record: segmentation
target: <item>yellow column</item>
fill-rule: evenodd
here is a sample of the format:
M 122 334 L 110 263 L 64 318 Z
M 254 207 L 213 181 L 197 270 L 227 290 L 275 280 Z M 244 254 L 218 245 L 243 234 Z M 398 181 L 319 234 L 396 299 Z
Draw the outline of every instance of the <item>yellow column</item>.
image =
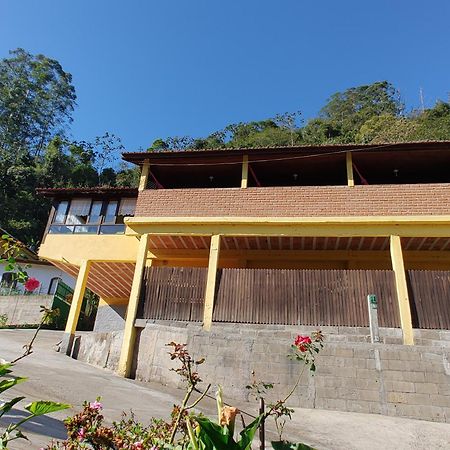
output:
M 208 269 L 204 309 L 203 328 L 209 331 L 211 328 L 215 295 L 217 272 L 220 249 L 220 235 L 212 235 L 211 240 Z
M 243 157 L 242 170 L 241 184 L 241 188 L 247 188 L 248 184 L 248 155 L 244 155 Z
M 117 373 L 121 376 L 128 377 L 130 373 L 132 361 L 136 334 L 135 323 L 137 311 L 139 303 L 142 281 L 147 259 L 149 237 L 148 233 L 141 236 L 141 238 L 137 253 L 135 269 L 132 284 L 130 296 L 127 309 L 124 333 L 121 351 Z
M 143 191 L 147 186 L 149 173 L 150 169 L 150 165 L 148 160 L 145 160 L 142 167 L 139 185 L 138 189 L 139 191 Z
M 69 313 L 65 329 L 65 333 L 62 340 L 61 351 L 62 351 L 69 355 L 71 353 L 73 341 L 83 301 L 85 291 L 88 279 L 91 261 L 85 259 L 81 264 L 77 278 Z
M 390 249 L 392 266 L 395 276 L 396 289 L 401 323 L 403 334 L 403 343 L 406 345 L 414 345 L 412 322 L 409 298 L 405 271 L 400 236 L 390 236 Z
M 347 176 L 348 186 L 354 186 L 354 179 L 353 168 L 352 153 L 350 152 L 346 152 L 346 162 Z

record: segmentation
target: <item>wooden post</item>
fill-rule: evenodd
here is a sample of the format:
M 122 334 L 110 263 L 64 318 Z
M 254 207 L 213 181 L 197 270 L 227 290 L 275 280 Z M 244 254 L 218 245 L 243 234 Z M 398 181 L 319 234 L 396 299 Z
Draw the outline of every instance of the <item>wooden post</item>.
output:
M 220 235 L 212 235 L 211 240 L 208 269 L 204 309 L 203 328 L 208 331 L 211 329 L 216 286 L 217 271 L 220 249 Z
M 244 155 L 243 157 L 242 170 L 241 184 L 241 188 L 247 188 L 248 186 L 248 155 Z
M 353 161 L 352 158 L 352 153 L 350 152 L 346 152 L 346 162 L 347 176 L 348 186 L 354 187 Z
M 78 274 L 71 304 L 63 338 L 62 337 L 61 351 L 69 355 L 71 354 L 74 337 L 76 330 L 81 309 L 90 269 L 91 261 L 85 259 L 81 264 Z
M 149 237 L 148 233 L 141 236 L 137 254 L 135 268 L 129 301 L 127 309 L 124 333 L 117 373 L 121 376 L 128 377 L 130 374 L 136 335 L 135 323 L 139 302 L 144 271 L 146 266 L 148 250 Z
M 147 188 L 148 178 L 150 170 L 150 165 L 148 160 L 145 160 L 142 167 L 139 185 L 138 190 L 141 191 L 145 190 Z
M 403 333 L 403 343 L 406 345 L 414 345 L 414 341 L 410 305 L 405 271 L 400 236 L 390 236 L 390 249 L 392 266 L 395 276 L 396 289 L 400 316 L 401 325 Z

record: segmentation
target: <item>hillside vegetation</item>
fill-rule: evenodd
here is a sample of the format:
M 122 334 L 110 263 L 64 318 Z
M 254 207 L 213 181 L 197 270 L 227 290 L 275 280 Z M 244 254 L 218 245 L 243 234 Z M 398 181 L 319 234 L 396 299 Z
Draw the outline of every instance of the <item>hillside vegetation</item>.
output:
M 85 187 L 101 185 L 116 186 L 136 186 L 138 178 L 137 170 L 120 164 L 120 153 L 123 149 L 120 138 L 107 132 L 89 141 L 76 141 L 68 138 L 73 112 L 76 107 L 76 91 L 70 74 L 64 71 L 59 62 L 43 55 L 32 55 L 22 49 L 11 51 L 9 57 L 0 61 L 0 226 L 30 246 L 37 246 L 45 225 L 49 209 L 49 201 L 34 194 L 37 187 Z M 450 104 L 443 101 L 428 109 L 408 111 L 402 102 L 398 90 L 386 80 L 367 85 L 354 87 L 332 95 L 316 117 L 305 123 L 300 112 L 280 114 L 262 121 L 232 124 L 205 137 L 174 136 L 155 140 L 147 151 L 217 148 L 256 147 L 337 143 L 373 143 L 430 140 L 450 140 Z

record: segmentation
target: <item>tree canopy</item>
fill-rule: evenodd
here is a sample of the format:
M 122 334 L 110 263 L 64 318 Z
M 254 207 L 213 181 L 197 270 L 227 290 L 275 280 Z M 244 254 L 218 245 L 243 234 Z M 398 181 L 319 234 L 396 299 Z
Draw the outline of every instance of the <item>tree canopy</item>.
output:
M 48 214 L 48 201 L 35 195 L 36 187 L 81 187 L 101 185 L 134 185 L 137 181 L 133 178 L 135 171 L 127 167 L 117 168 L 120 152 L 123 148 L 119 138 L 107 132 L 88 141 L 70 141 L 66 135 L 76 103 L 76 95 L 71 75 L 63 70 L 59 62 L 42 55 L 32 55 L 21 49 L 10 51 L 10 57 L 0 61 L 0 226 L 21 240 L 32 245 L 40 239 Z

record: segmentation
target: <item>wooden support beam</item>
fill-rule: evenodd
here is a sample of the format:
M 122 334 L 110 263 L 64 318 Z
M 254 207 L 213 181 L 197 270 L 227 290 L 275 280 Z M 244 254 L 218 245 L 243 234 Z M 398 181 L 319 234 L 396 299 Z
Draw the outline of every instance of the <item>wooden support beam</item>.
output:
M 352 153 L 350 152 L 346 152 L 346 162 L 347 176 L 348 186 L 354 187 L 353 186 L 355 185 L 354 181 L 353 166 Z
M 74 290 L 73 296 L 65 329 L 65 333 L 62 340 L 61 350 L 67 354 L 71 354 L 73 341 L 77 326 L 82 305 L 91 265 L 91 261 L 85 259 L 81 264 L 78 274 Z
M 145 190 L 147 187 L 148 180 L 150 168 L 150 164 L 148 160 L 145 160 L 142 167 L 139 185 L 138 190 L 141 191 Z
M 146 266 L 149 240 L 149 235 L 144 233 L 141 237 L 137 253 L 135 267 L 130 296 L 127 309 L 124 333 L 117 373 L 121 376 L 128 377 L 130 374 L 136 335 L 135 323 L 140 297 L 144 271 Z
M 205 295 L 203 326 L 204 329 L 209 331 L 211 329 L 215 296 L 218 263 L 220 251 L 220 235 L 212 235 L 211 239 L 209 259 L 208 267 L 207 280 Z
M 395 280 L 398 303 L 401 325 L 403 333 L 403 343 L 406 345 L 413 345 L 414 341 L 410 305 L 404 263 L 400 237 L 393 234 L 390 238 L 390 249 L 392 266 L 395 276 Z
M 248 186 L 248 155 L 243 155 L 242 170 L 241 184 L 241 188 L 247 188 Z

